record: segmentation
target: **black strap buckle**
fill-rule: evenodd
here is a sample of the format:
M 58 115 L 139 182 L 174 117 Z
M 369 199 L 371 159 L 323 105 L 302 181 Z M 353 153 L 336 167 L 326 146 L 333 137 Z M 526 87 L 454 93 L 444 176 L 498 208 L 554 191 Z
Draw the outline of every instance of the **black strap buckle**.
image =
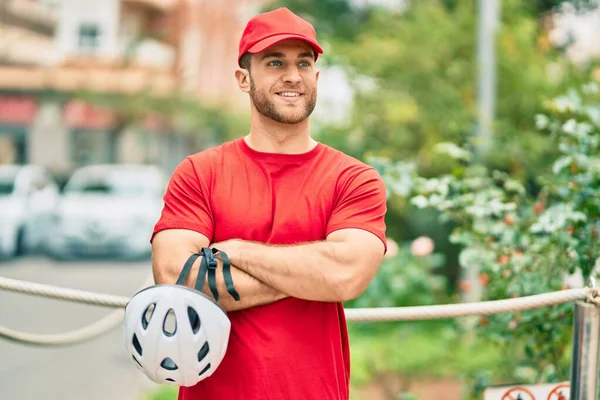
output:
M 218 261 L 214 254 L 218 251 L 216 249 L 212 249 L 204 247 L 201 251 L 201 255 L 206 259 L 207 263 L 207 267 L 209 271 L 212 270 L 216 270 L 218 266 Z
M 216 281 L 216 271 L 218 266 L 218 262 L 216 258 L 212 249 L 206 247 L 201 249 L 201 254 L 203 257 L 202 262 L 205 263 L 208 274 L 208 280 L 209 288 L 212 294 L 216 301 L 220 300 Z
M 176 284 L 182 285 L 189 273 L 194 263 L 198 257 L 202 256 L 199 272 L 194 286 L 196 290 L 202 292 L 204 284 L 205 278 L 208 274 L 208 284 L 211 292 L 216 301 L 220 300 L 216 280 L 216 271 L 218 267 L 218 261 L 216 254 L 218 253 L 222 259 L 224 279 L 228 293 L 237 301 L 241 300 L 239 294 L 235 291 L 232 277 L 230 269 L 230 262 L 226 253 L 218 250 L 205 247 L 199 253 L 195 253 L 190 256 L 186 262 L 181 272 Z

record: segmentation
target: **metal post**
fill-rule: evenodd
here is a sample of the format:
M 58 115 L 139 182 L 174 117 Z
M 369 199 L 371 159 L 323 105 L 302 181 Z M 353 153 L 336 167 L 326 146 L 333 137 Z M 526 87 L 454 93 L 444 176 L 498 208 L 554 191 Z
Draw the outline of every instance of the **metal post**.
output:
M 478 106 L 475 146 L 475 157 L 478 163 L 489 149 L 493 134 L 493 124 L 495 116 L 496 92 L 496 36 L 501 14 L 501 0 L 478 0 L 477 5 L 477 60 L 478 74 L 477 78 Z M 469 282 L 471 289 L 463 295 L 463 302 L 476 302 L 481 300 L 483 289 L 478 280 L 479 270 L 477 266 L 471 266 L 466 270 L 461 272 L 463 279 Z
M 600 353 L 600 307 L 580 301 L 575 303 L 574 310 L 573 335 L 573 343 L 571 367 L 570 396 L 570 400 L 598 400 L 598 394 L 599 365 Z
M 477 44 L 478 74 L 478 109 L 477 144 L 476 142 L 477 153 L 485 153 L 489 148 L 493 131 L 493 124 L 495 116 L 496 90 L 496 37 L 500 16 L 500 0 L 478 0 L 478 27 Z

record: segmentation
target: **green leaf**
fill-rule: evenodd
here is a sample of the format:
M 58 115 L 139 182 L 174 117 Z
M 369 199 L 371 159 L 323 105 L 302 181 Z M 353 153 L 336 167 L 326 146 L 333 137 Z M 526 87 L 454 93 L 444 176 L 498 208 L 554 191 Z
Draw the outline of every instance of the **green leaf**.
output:
M 553 165 L 552 168 L 553 173 L 557 175 L 564 169 L 572 164 L 573 160 L 573 156 L 567 155 L 569 156 L 564 156 L 556 160 Z
M 433 150 L 439 153 L 446 154 L 453 158 L 453 159 L 463 161 L 468 163 L 472 161 L 473 157 L 472 152 L 466 150 L 461 148 L 455 144 L 448 142 L 440 143 L 434 146 Z
M 536 223 L 531 226 L 531 232 L 536 233 L 556 233 L 560 231 L 563 231 L 569 226 L 567 225 L 580 222 L 584 222 L 588 219 L 584 213 L 574 210 L 573 206 L 569 204 L 562 204 L 562 203 L 553 206 L 544 211 L 544 213 L 540 215 Z

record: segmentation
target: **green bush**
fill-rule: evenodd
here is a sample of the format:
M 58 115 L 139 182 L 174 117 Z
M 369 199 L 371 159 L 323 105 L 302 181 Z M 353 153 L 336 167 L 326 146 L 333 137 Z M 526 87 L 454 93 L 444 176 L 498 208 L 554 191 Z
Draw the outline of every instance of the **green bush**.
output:
M 438 145 L 437 150 L 451 156 L 456 162 L 452 173 L 432 178 L 424 178 L 413 174 L 410 186 L 412 203 L 419 207 L 437 210 L 445 222 L 450 221 L 458 226 L 449 239 L 462 247 L 459 259 L 462 268 L 475 268 L 480 271 L 479 280 L 484 288 L 483 298 L 491 300 L 532 295 L 565 289 L 565 276 L 578 272 L 585 279 L 592 275 L 593 268 L 600 265 L 600 96 L 597 84 L 589 84 L 546 103 L 546 114 L 536 116 L 536 126 L 541 131 L 550 134 L 559 156 L 553 163 L 552 173 L 537 178 L 535 191 L 529 190 L 505 172 L 496 170 L 490 171 L 476 163 L 472 149 L 448 143 Z M 572 303 L 516 313 L 506 313 L 479 319 L 478 332 L 501 346 L 520 345 L 512 355 L 518 359 L 521 368 L 515 369 L 513 379 L 530 382 L 550 382 L 568 379 L 568 353 L 572 322 Z M 387 169 L 397 171 L 398 167 L 389 162 Z

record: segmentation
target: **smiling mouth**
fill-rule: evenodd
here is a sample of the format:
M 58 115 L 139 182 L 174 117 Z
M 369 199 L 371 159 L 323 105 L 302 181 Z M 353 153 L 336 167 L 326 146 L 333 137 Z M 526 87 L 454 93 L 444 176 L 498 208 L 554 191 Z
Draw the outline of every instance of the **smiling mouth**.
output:
M 276 94 L 281 97 L 293 99 L 294 98 L 298 98 L 304 95 L 302 93 L 294 92 L 290 92 L 284 91 L 282 92 L 277 92 Z

